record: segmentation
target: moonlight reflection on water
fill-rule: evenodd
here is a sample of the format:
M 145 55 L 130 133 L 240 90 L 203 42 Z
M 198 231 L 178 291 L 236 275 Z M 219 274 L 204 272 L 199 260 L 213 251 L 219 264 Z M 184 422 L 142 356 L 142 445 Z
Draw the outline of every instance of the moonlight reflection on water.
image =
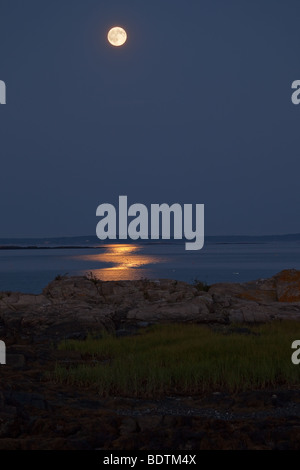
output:
M 151 269 L 149 269 L 149 265 L 161 263 L 167 261 L 167 258 L 164 258 L 158 255 L 143 254 L 139 253 L 141 250 L 141 246 L 135 245 L 125 245 L 111 244 L 104 248 L 104 253 L 84 255 L 77 257 L 85 261 L 104 263 L 110 265 L 109 267 L 94 268 L 88 271 L 90 273 L 94 276 L 104 281 L 117 280 L 135 280 L 147 277 L 151 274 Z

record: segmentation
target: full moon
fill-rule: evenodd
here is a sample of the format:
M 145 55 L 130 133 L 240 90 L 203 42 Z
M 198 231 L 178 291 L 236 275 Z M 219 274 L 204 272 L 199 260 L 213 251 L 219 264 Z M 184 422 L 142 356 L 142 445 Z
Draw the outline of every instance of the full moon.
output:
M 126 42 L 127 38 L 127 34 L 125 30 L 121 27 L 117 26 L 110 29 L 107 36 L 109 43 L 114 46 L 121 46 Z

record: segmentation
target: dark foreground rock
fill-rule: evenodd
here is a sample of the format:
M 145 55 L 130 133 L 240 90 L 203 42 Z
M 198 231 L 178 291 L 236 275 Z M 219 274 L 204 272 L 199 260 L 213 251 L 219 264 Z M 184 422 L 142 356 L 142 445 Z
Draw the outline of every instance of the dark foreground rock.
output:
M 1 366 L 0 401 L 0 450 L 92 450 L 96 449 L 109 450 L 178 450 L 225 449 L 265 449 L 269 450 L 300 449 L 300 396 L 297 390 L 277 390 L 249 391 L 236 394 L 229 394 L 222 391 L 190 397 L 186 396 L 171 396 L 158 399 L 144 399 L 117 397 L 102 398 L 92 389 L 79 389 L 66 385 L 57 384 L 47 379 L 45 372 L 53 370 L 56 361 L 74 361 L 74 353 L 58 351 L 46 344 L 35 344 L 10 345 L 11 359 L 16 352 L 24 357 L 24 363 L 18 362 L 18 367 L 9 364 Z
M 210 449 L 300 449 L 300 397 L 297 389 L 278 389 L 228 394 L 223 391 L 191 397 L 182 396 L 147 399 L 112 397 L 102 398 L 92 389 L 77 389 L 68 385 L 57 384 L 47 378 L 47 372 L 52 371 L 57 362 L 68 363 L 78 360 L 75 353 L 57 351 L 55 344 L 64 337 L 84 338 L 88 332 L 104 329 L 117 332 L 120 336 L 153 323 L 176 321 L 228 325 L 232 323 L 242 323 L 236 329 L 245 335 L 248 323 L 263 322 L 287 318 L 300 319 L 300 272 L 291 270 L 282 272 L 270 279 L 240 284 L 215 284 L 207 291 L 200 285 L 191 285 L 170 280 L 106 282 L 80 277 L 63 278 L 55 280 L 46 287 L 40 296 L 17 293 L 0 293 L 0 339 L 5 340 L 7 347 L 7 365 L 0 365 L 0 450 L 61 449 L 187 450 Z

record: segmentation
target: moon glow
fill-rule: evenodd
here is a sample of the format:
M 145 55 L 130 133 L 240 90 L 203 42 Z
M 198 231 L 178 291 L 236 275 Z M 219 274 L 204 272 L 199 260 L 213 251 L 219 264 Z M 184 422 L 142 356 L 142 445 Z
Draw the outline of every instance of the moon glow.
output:
M 126 41 L 127 39 L 127 34 L 125 30 L 121 27 L 118 26 L 111 28 L 108 33 L 107 38 L 110 44 L 116 47 L 122 46 Z

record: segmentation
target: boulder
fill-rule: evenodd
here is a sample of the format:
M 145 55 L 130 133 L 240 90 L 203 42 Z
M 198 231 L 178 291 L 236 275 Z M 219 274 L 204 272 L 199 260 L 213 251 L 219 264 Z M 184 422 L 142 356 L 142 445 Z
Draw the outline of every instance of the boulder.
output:
M 277 300 L 280 302 L 300 302 L 300 271 L 294 270 L 283 270 L 274 277 L 275 284 L 276 288 Z

